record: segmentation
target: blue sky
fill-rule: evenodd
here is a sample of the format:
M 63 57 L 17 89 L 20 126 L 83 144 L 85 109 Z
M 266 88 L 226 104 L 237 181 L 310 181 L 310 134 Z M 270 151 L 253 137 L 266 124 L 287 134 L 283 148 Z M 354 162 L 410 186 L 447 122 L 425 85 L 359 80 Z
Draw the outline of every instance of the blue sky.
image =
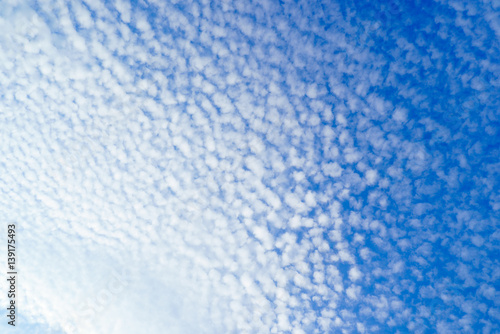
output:
M 495 333 L 500 331 L 499 213 L 500 1 L 289 1 L 46 1 L 3 1 L 0 6 L 0 214 L 3 226 L 12 221 L 19 225 L 18 333 Z M 1 332 L 15 332 L 2 320 Z M 0 305 L 8 305 L 6 293 L 0 294 Z

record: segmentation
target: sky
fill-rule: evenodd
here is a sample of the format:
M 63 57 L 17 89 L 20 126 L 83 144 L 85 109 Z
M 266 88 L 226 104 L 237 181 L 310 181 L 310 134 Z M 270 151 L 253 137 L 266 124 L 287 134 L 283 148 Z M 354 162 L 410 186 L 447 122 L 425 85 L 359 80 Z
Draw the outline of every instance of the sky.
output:
M 0 2 L 0 241 L 6 249 L 8 223 L 17 224 L 17 326 L 7 325 L 6 254 L 0 264 L 0 305 L 3 310 L 1 333 L 164 333 L 168 334 L 277 333 L 500 333 L 500 133 L 500 1 L 395 0 L 383 1 L 194 1 L 5 0 Z

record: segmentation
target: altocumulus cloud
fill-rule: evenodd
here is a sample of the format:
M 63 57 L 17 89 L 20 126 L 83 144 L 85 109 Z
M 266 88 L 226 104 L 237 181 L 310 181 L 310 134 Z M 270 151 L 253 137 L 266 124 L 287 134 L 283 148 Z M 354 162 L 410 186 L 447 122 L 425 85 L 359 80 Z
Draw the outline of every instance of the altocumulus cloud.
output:
M 393 1 L 385 2 L 306 1 L 286 2 L 264 1 L 7 1 L 0 3 L 0 220 L 19 223 L 19 329 L 27 333 L 292 333 L 387 332 L 490 333 L 500 331 L 499 209 L 500 14 L 498 1 Z M 0 305 L 7 305 L 7 296 L 1 294 Z

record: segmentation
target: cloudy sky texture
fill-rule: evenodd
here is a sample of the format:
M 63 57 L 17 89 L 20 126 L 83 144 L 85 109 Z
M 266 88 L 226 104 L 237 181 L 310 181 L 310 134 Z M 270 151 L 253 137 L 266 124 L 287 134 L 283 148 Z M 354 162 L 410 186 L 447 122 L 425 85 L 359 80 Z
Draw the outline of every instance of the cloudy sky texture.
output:
M 498 333 L 500 329 L 500 197 L 499 190 L 500 154 L 500 1 L 310 1 L 108 1 L 6 0 L 0 2 L 0 197 L 1 243 L 5 245 L 7 224 L 15 221 L 18 227 L 18 333 L 292 333 Z M 8 302 L 6 293 L 0 293 L 0 305 L 4 310 Z M 0 332 L 10 332 L 4 315 Z M 6 280 L 1 278 L 1 291 L 6 291 Z

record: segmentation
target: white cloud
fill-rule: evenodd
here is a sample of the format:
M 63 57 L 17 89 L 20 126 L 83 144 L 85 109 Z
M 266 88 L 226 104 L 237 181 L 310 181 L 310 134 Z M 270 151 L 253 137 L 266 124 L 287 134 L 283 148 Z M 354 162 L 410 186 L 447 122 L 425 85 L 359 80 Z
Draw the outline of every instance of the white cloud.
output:
M 349 298 L 353 300 L 357 300 L 359 298 L 360 290 L 361 289 L 359 286 L 355 286 L 353 285 L 346 289 L 346 293 Z
M 492 258 L 497 240 L 494 212 L 498 208 L 495 121 L 498 60 L 491 4 L 434 4 L 412 16 L 406 3 L 389 3 L 385 9 L 374 4 L 378 22 L 372 22 L 372 11 L 331 3 L 318 13 L 309 4 L 185 3 L 88 0 L 84 2 L 1 3 L 0 7 L 1 55 L 0 211 L 4 221 L 17 221 L 22 227 L 19 261 L 22 266 L 22 331 L 105 332 L 195 333 L 249 332 L 253 333 L 418 330 L 465 332 L 498 329 L 497 293 L 493 283 L 499 276 Z M 126 269 L 129 274 L 124 290 L 112 293 L 113 272 Z M 98 313 L 78 308 L 88 302 L 100 308 Z M 429 309 L 440 309 L 430 318 Z
M 342 169 L 338 163 L 335 162 L 331 163 L 323 164 L 323 171 L 325 174 L 326 175 L 332 177 L 339 177 L 342 173 Z
M 362 277 L 362 273 L 361 272 L 357 267 L 354 267 L 349 270 L 349 279 L 354 282 L 358 280 Z
M 367 182 L 367 184 L 371 185 L 375 184 L 378 178 L 378 174 L 376 170 L 371 169 L 366 171 L 365 175 Z

